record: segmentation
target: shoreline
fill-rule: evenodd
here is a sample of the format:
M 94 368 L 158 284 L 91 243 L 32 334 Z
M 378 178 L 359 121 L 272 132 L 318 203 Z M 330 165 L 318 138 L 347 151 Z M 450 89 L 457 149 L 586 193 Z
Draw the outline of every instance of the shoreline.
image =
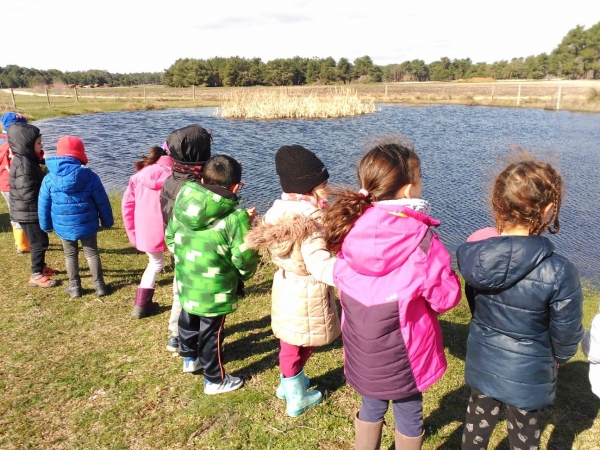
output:
M 250 92 L 260 90 L 282 90 L 298 95 L 330 95 L 340 88 L 350 88 L 356 90 L 359 97 L 383 104 L 430 105 L 443 104 L 538 109 L 559 111 L 600 113 L 600 80 L 582 80 L 518 81 L 511 80 L 479 83 L 463 82 L 407 82 L 391 83 L 273 87 L 258 86 L 246 88 L 209 88 L 203 87 L 181 88 L 170 88 L 162 86 L 138 86 L 129 88 L 41 89 L 13 90 L 15 106 L 9 89 L 0 90 L 0 112 L 15 110 L 24 114 L 31 121 L 64 116 L 124 111 L 152 110 L 172 108 L 218 107 L 222 102 L 223 96 L 229 92 L 242 89 Z

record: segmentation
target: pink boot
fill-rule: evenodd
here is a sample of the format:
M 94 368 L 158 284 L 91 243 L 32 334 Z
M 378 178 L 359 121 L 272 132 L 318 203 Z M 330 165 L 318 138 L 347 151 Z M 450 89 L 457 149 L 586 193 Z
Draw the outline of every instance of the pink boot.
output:
M 157 313 L 159 310 L 159 304 L 155 302 L 152 302 L 153 295 L 155 290 L 152 288 L 144 288 L 138 287 L 136 293 L 135 302 L 131 317 L 135 319 L 140 319 L 153 314 Z

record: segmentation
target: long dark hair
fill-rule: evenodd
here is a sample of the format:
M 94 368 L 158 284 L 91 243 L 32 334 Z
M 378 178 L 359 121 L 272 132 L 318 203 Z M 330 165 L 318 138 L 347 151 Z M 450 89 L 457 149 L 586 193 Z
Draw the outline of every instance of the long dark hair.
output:
M 421 173 L 420 166 L 420 161 L 411 142 L 401 136 L 385 137 L 363 156 L 357 167 L 357 175 L 361 191 L 345 188 L 333 189 L 332 193 L 336 199 L 325 211 L 324 222 L 325 238 L 328 249 L 336 253 L 340 251 L 344 239 L 356 221 L 373 202 L 395 199 L 398 190 L 402 187 L 419 181 Z
M 148 156 L 142 154 L 142 158 L 134 163 L 135 170 L 139 171 L 148 166 L 156 163 L 160 157 L 166 154 L 165 150 L 159 146 L 151 146 Z

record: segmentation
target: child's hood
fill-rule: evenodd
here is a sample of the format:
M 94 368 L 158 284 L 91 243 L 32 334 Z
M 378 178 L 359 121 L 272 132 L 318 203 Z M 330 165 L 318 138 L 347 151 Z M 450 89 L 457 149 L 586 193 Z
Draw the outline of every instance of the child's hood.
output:
M 524 278 L 554 252 L 554 246 L 548 238 L 541 236 L 498 236 L 475 242 L 466 242 L 457 249 L 457 257 L 459 269 L 466 282 L 475 289 L 491 291 L 506 289 L 511 287 Z
M 376 277 L 385 275 L 404 264 L 415 251 L 425 236 L 430 226 L 438 226 L 440 222 L 426 215 L 404 206 L 391 204 L 376 203 L 364 212 L 345 238 L 342 247 L 342 251 L 340 255 L 353 270 L 359 274 Z
M 14 123 L 9 129 L 7 133 L 8 140 L 12 153 L 18 155 L 32 159 L 36 159 L 35 150 L 35 142 L 41 135 L 39 128 L 29 124 L 21 123 Z
M 68 156 L 54 156 L 46 158 L 46 166 L 49 171 L 49 176 L 53 184 L 59 188 L 62 192 L 75 192 L 80 191 L 86 187 L 91 177 L 93 172 L 82 164 L 77 158 Z
M 166 177 L 172 173 L 171 168 L 173 164 L 173 161 L 171 157 L 166 155 L 160 157 L 156 163 L 143 169 L 137 173 L 137 178 L 139 183 L 150 190 L 159 191 L 164 184 Z
M 249 247 L 254 249 L 267 248 L 277 256 L 282 257 L 289 254 L 295 244 L 300 243 L 321 229 L 322 212 L 310 203 L 297 201 L 276 200 L 257 226 L 252 229 L 246 237 L 246 242 Z
M 181 189 L 174 208 L 173 215 L 177 221 L 187 228 L 197 231 L 208 228 L 215 224 L 222 218 L 238 207 L 239 201 L 237 195 L 226 189 L 219 186 L 207 185 L 202 185 L 192 182 L 186 182 Z

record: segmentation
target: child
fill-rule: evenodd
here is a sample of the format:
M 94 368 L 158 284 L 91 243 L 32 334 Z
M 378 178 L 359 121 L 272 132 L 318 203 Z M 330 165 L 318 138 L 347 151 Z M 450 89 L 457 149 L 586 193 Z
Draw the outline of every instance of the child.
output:
M 362 395 L 362 405 L 355 419 L 356 449 L 379 449 L 384 415 L 388 408 L 388 401 L 392 400 L 395 423 L 395 444 L 398 449 L 420 449 L 423 439 L 422 392 L 437 381 L 445 372 L 446 364 L 441 329 L 437 316 L 457 305 L 461 297 L 460 282 L 452 269 L 450 256 L 432 228 L 441 223 L 429 216 L 430 204 L 421 198 L 422 188 L 420 161 L 411 143 L 389 139 L 372 148 L 360 161 L 357 170 L 360 191 L 343 190 L 325 214 L 325 233 L 329 248 L 337 253 L 338 259 L 334 269 L 334 281 L 338 287 L 343 310 L 342 331 L 344 345 L 346 381 Z
M 43 162 L 43 148 L 40 130 L 32 125 L 18 122 L 11 125 L 7 132 L 8 142 L 13 155 L 9 178 L 10 188 L 9 196 L 10 200 L 10 220 L 19 223 L 30 243 L 30 250 L 32 274 L 29 279 L 28 286 L 46 288 L 56 285 L 56 281 L 49 278 L 56 273 L 45 264 L 45 255 L 49 245 L 48 234 L 41 229 L 38 214 L 38 198 L 43 179 L 45 175 L 40 166 Z
M 497 422 L 500 406 L 506 404 L 508 435 L 511 448 L 538 448 L 542 431 L 541 410 L 555 401 L 558 364 L 563 364 L 574 355 L 582 336 L 582 293 L 577 269 L 566 258 L 556 253 L 550 240 L 542 235 L 547 229 L 552 234 L 559 232 L 559 215 L 562 199 L 562 178 L 551 165 L 525 157 L 520 161 L 509 165 L 498 175 L 493 186 L 492 203 L 497 232 L 491 237 L 488 229 L 481 230 L 457 249 L 458 265 L 467 285 L 473 317 L 470 325 L 465 366 L 465 381 L 472 391 L 468 407 L 462 441 L 462 450 L 487 448 L 488 442 Z
M 41 228 L 47 232 L 54 230 L 62 241 L 69 283 L 64 292 L 74 298 L 83 296 L 79 273 L 78 241 L 80 241 L 93 278 L 94 288 L 99 297 L 107 295 L 97 241 L 97 233 L 99 229 L 99 218 L 103 227 L 110 228 L 114 222 L 110 202 L 98 175 L 85 166 L 88 162 L 83 142 L 75 136 L 65 136 L 58 140 L 56 156 L 47 158 L 46 162 L 49 172 L 42 184 L 39 199 L 39 216 Z
M 184 357 L 183 372 L 196 372 L 201 366 L 204 372 L 204 391 L 207 395 L 222 394 L 242 387 L 243 379 L 224 373 L 222 347 L 225 317 L 237 308 L 237 286 L 240 279 L 248 280 L 256 270 L 258 261 L 256 252 L 246 247 L 244 238 L 251 226 L 251 219 L 246 211 L 238 206 L 239 202 L 238 192 L 242 185 L 241 181 L 242 167 L 234 158 L 222 155 L 210 158 L 203 172 L 203 186 L 192 181 L 183 184 L 174 206 L 172 217 L 167 227 L 165 237 L 168 248 L 174 254 L 176 286 L 182 309 L 179 319 L 179 354 Z
M 594 318 L 590 329 L 583 338 L 582 347 L 583 352 L 590 362 L 589 378 L 592 390 L 593 393 L 600 397 L 600 312 Z
M 130 177 L 129 183 L 122 200 L 122 215 L 129 242 L 140 251 L 144 252 L 148 255 L 149 261 L 136 292 L 135 301 L 131 317 L 139 319 L 158 312 L 159 304 L 152 301 L 156 278 L 165 266 L 164 251 L 167 250 L 164 240 L 164 232 L 160 202 L 160 191 L 166 178 L 170 176 L 173 163 L 172 158 L 168 155 L 168 151 L 159 146 L 155 146 L 150 149 L 149 155 L 134 163 L 137 173 Z
M 11 161 L 12 157 L 6 134 L 9 127 L 15 123 L 27 123 L 26 119 L 20 114 L 12 112 L 7 112 L 1 116 L 0 120 L 2 125 L 2 133 L 0 133 L 0 191 L 7 204 L 10 214 L 10 187 L 9 178 Z M 16 249 L 18 254 L 30 252 L 29 242 L 24 232 L 18 222 L 11 221 Z
M 160 193 L 160 201 L 164 228 L 166 228 L 171 217 L 174 204 L 181 187 L 188 181 L 200 183 L 203 167 L 211 155 L 212 133 L 196 123 L 182 128 L 175 130 L 169 134 L 163 148 L 169 151 L 173 161 L 172 174 L 165 180 Z M 176 280 L 174 276 L 173 285 L 173 302 L 168 327 L 170 334 L 167 344 L 166 349 L 173 352 L 177 351 L 179 346 L 179 336 L 178 321 L 181 310 L 181 305 L 177 294 Z
M 271 317 L 273 333 L 280 341 L 281 350 L 279 354 L 281 383 L 277 389 L 277 397 L 286 400 L 286 413 L 293 418 L 321 401 L 322 395 L 318 390 L 306 391 L 311 383 L 304 373 L 304 367 L 315 347 L 329 344 L 340 335 L 340 326 L 333 286 L 333 268 L 335 259 L 326 248 L 322 235 L 322 216 L 328 195 L 327 188 L 328 172 L 323 163 L 314 153 L 298 145 L 280 147 L 275 156 L 275 163 L 283 193 L 281 199 L 276 200 L 264 217 L 261 225 L 252 230 L 248 238 L 248 245 L 257 248 L 267 248 L 277 269 L 273 279 Z

